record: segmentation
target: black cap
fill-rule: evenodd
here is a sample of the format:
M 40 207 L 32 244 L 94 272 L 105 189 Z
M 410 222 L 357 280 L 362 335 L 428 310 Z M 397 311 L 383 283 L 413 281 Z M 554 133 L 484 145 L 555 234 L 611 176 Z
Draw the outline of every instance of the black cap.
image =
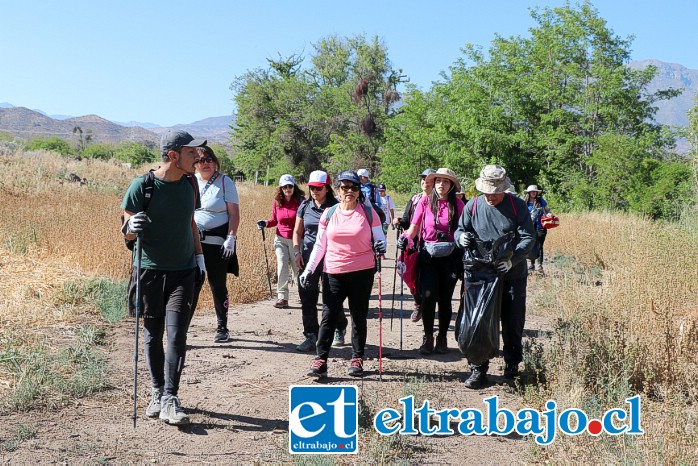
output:
M 348 170 L 341 172 L 337 178 L 337 181 L 349 181 L 357 185 L 360 185 L 361 183 L 360 179 L 356 172 L 355 172 L 351 170 Z
M 386 190 L 386 185 L 382 183 L 379 183 L 377 186 L 378 189 L 381 190 Z
M 204 139 L 196 139 L 187 132 L 182 130 L 170 130 L 162 135 L 160 146 L 162 153 L 166 153 L 171 150 L 177 151 L 183 147 L 199 147 L 206 146 L 208 140 Z
M 424 178 L 428 176 L 428 175 L 436 173 L 436 170 L 430 169 L 426 169 L 419 175 Z

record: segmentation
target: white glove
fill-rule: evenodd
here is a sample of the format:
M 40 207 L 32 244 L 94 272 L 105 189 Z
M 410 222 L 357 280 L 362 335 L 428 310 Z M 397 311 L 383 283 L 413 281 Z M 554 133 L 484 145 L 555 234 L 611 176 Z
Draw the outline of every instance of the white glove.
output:
M 458 246 L 464 249 L 468 247 L 470 245 L 471 241 L 471 236 L 466 233 L 462 233 L 458 239 Z
M 302 288 L 305 288 L 308 278 L 311 274 L 309 270 L 305 270 L 300 276 L 299 279 L 299 283 Z
M 197 265 L 199 271 L 198 273 L 199 277 L 198 278 L 198 282 L 203 283 L 205 279 L 206 273 L 206 268 L 203 254 L 196 254 L 195 257 Z
M 503 274 L 508 272 L 512 267 L 512 265 L 511 260 L 507 259 L 508 260 L 497 262 L 496 266 L 495 266 L 498 272 L 503 273 Z
M 142 232 L 146 224 L 151 222 L 146 213 L 142 211 L 137 213 L 130 217 L 127 222 L 126 234 L 130 234 L 133 233 L 137 234 Z
M 223 258 L 228 259 L 232 257 L 235 251 L 236 240 L 236 236 L 232 235 L 228 235 L 222 246 L 221 251 Z

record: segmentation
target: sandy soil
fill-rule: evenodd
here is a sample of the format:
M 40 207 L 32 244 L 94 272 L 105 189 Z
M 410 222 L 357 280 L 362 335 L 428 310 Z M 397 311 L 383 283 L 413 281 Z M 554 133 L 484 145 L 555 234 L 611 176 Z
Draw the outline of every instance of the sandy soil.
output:
M 310 458 L 288 454 L 288 393 L 290 385 L 316 383 L 305 375 L 313 355 L 296 351 L 295 346 L 303 340 L 300 306 L 296 291 L 293 287 L 289 310 L 274 309 L 271 300 L 235 306 L 230 311 L 231 342 L 223 344 L 213 343 L 215 320 L 212 310 L 204 310 L 195 317 L 188 340 L 189 349 L 180 389 L 180 398 L 192 421 L 189 426 L 177 428 L 146 417 L 144 411 L 149 399 L 149 379 L 141 347 L 137 429 L 132 424 L 133 319 L 128 319 L 108 330 L 110 343 L 108 358 L 112 384 L 109 389 L 94 396 L 79 400 L 59 411 L 35 412 L 6 416 L 0 433 L 18 424 L 34 426 L 37 434 L 11 453 L 0 449 L 0 458 L 4 464 L 181 464 L 290 463 Z M 425 357 L 419 356 L 417 349 L 421 343 L 422 324 L 409 321 L 412 304 L 409 292 L 405 294 L 402 340 L 404 348 L 400 351 L 400 282 L 396 287 L 395 312 L 391 311 L 394 265 L 392 249 L 382 271 L 383 342 L 384 348 L 382 382 L 378 372 L 378 289 L 374 288 L 369 319 L 366 375 L 358 380 L 346 376 L 346 367 L 351 354 L 350 346 L 333 349 L 329 362 L 329 384 L 357 384 L 361 394 L 373 408 L 396 406 L 399 398 L 408 392 L 420 399 L 429 398 L 434 407 L 483 408 L 483 398 L 499 394 L 501 404 L 511 409 L 520 409 L 522 401 L 501 378 L 503 363 L 501 359 L 492 360 L 489 387 L 479 391 L 467 390 L 461 383 L 470 374 L 450 333 L 448 354 Z M 362 434 L 362 452 L 357 456 L 334 456 L 339 463 L 389 462 L 391 452 L 405 458 L 407 464 L 494 464 L 531 462 L 531 440 L 514 435 L 506 437 L 422 436 L 405 438 L 398 449 L 393 448 L 376 457 L 373 453 L 382 441 L 374 434 Z M 549 328 L 549 323 L 530 309 L 526 329 L 527 336 L 536 336 L 541 329 Z M 454 318 L 458 302 L 454 299 Z

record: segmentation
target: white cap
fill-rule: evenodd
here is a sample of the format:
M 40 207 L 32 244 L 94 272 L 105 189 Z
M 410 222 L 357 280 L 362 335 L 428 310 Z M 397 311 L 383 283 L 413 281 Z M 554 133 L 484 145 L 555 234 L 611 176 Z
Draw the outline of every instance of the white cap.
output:
M 357 171 L 357 175 L 361 177 L 371 178 L 368 170 L 366 169 L 360 169 Z
M 295 185 L 295 180 L 293 176 L 289 174 L 285 174 L 280 177 L 279 184 L 279 186 Z

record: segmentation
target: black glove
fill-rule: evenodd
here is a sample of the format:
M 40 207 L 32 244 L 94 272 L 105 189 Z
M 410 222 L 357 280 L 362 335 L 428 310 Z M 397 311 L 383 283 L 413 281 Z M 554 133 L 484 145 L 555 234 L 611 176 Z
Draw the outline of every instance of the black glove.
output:
M 396 245 L 398 249 L 403 250 L 405 250 L 406 249 L 408 245 L 408 241 L 407 237 L 403 236 L 400 236 L 402 237 L 398 238 Z
M 255 223 L 257 223 L 257 228 L 261 230 L 265 228 L 267 224 L 268 223 L 264 220 L 259 220 Z
M 386 253 L 387 249 L 386 242 L 381 240 L 374 242 L 374 250 L 377 256 L 378 255 L 382 255 Z

